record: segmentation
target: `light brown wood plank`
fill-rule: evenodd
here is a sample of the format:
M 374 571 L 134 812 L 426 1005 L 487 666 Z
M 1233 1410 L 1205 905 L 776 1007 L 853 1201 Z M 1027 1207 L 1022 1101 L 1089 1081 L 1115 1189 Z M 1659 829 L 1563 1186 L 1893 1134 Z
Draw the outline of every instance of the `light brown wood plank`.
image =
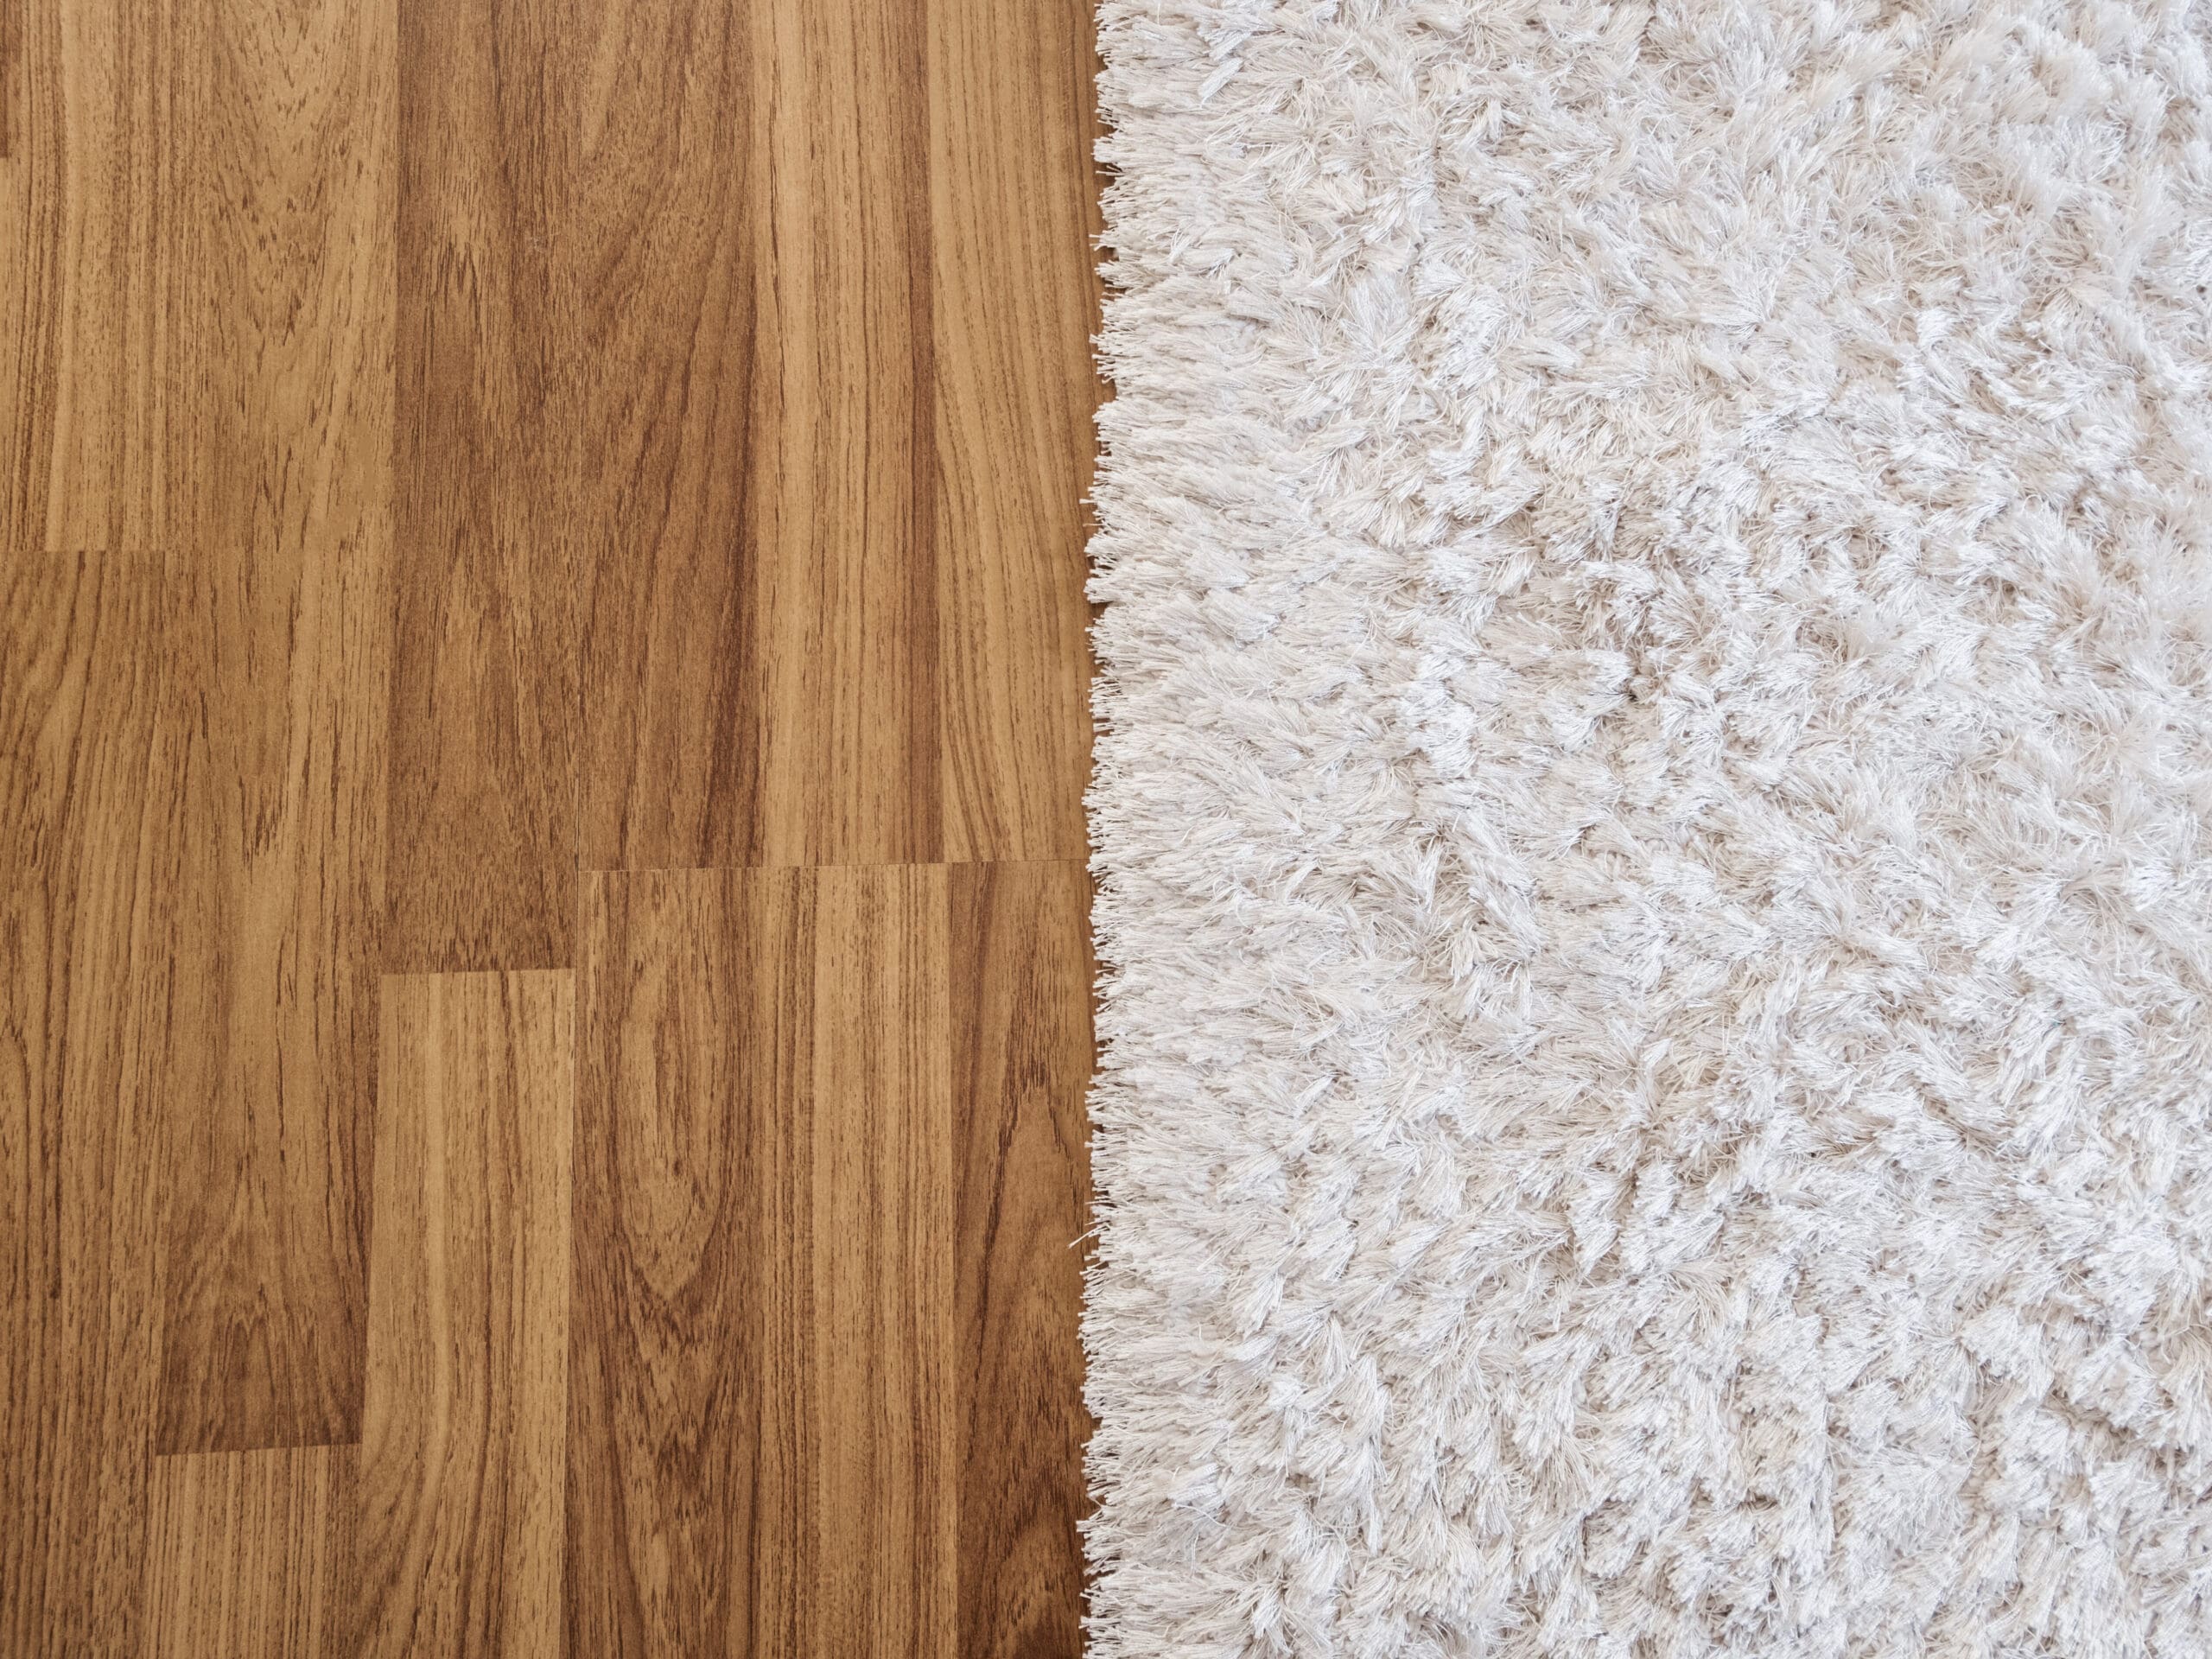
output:
M 352 1652 L 347 1638 L 355 1451 L 351 1446 L 169 1456 L 156 1459 L 150 1498 L 145 1659 L 337 1659 Z
M 1100 384 L 1091 362 L 1101 289 L 1091 245 L 1098 230 L 1093 141 L 1093 26 L 1089 0 L 935 0 L 929 8 L 930 180 L 935 346 L 944 834 L 944 857 L 955 861 L 1084 858 L 1089 850 L 1082 798 L 1089 768 L 1086 514 Z
M 587 336 L 628 346 L 622 370 L 589 378 L 575 423 L 607 448 L 582 474 L 593 482 L 589 673 L 586 686 L 585 863 L 592 868 L 892 862 L 936 859 L 941 849 L 934 445 L 924 9 L 891 0 L 775 0 L 737 12 L 706 0 L 653 0 L 601 34 L 588 83 L 610 89 L 586 116 L 591 204 L 574 228 Z
M 166 493 L 177 470 L 168 358 L 176 330 L 188 202 L 175 107 L 188 82 L 189 33 L 182 10 L 162 0 L 11 0 L 4 27 L 9 92 L 0 96 L 5 162 L 0 162 L 0 550 L 159 547 L 169 526 Z
M 169 522 L 165 496 L 177 467 L 166 367 L 175 327 L 188 203 L 175 143 L 175 103 L 188 80 L 190 35 L 181 10 L 162 0 L 16 0 L 7 33 L 13 46 L 6 161 L 0 164 L 0 547 L 42 550 L 158 545 Z
M 22 82 L 23 61 L 24 7 L 17 5 L 0 15 L 0 164 L 14 159 L 22 149 L 21 114 L 25 101 Z
M 753 415 L 748 428 L 743 721 L 738 739 L 759 753 L 745 863 L 917 862 L 938 857 L 942 842 L 936 719 L 938 678 L 927 194 L 917 165 L 926 147 L 925 8 L 893 0 L 769 0 L 752 11 L 754 148 L 753 257 L 757 270 Z
M 427 1659 L 438 1656 L 537 1656 L 559 1653 L 570 1234 L 575 979 L 568 971 L 392 977 L 385 981 L 359 1561 L 361 1655 Z
M 568 1560 L 571 1652 L 949 1656 L 956 1639 L 956 1503 L 947 898 L 941 869 L 645 874 L 589 879 L 582 1007 Z
M 159 678 L 162 575 L 156 559 L 11 552 L 0 565 L 0 1650 L 12 1656 L 133 1654 L 137 1649 L 158 1349 L 156 1169 L 164 1110 L 159 1012 L 186 967 L 176 960 L 173 880 L 180 839 L 176 801 L 163 785 L 167 732 Z
M 172 1101 L 167 1164 L 166 1306 L 159 1447 L 167 1452 L 328 1443 L 359 1435 L 364 1317 L 363 1200 L 372 1118 L 390 594 L 394 89 L 390 8 L 377 0 L 239 0 L 194 13 L 175 134 L 190 207 L 169 397 L 181 424 L 171 436 L 168 692 L 185 736 L 180 772 L 163 781 L 183 799 L 188 831 L 180 880 L 188 973 L 168 1014 Z
M 229 0 L 221 7 L 191 10 L 172 143 L 188 156 L 188 223 L 181 232 L 183 314 L 168 355 L 174 416 L 168 543 L 205 564 L 288 560 L 346 567 L 384 556 L 391 527 L 397 94 L 393 9 L 389 0 Z
M 958 1391 L 962 1429 L 959 1601 L 962 1659 L 1074 1659 L 1080 1652 L 1084 1566 L 1077 1522 L 1086 1508 L 1081 1452 L 1090 1423 L 1082 1402 L 1083 1355 L 1078 1335 L 1082 1256 L 1076 1245 L 1090 1226 L 1085 1093 L 1092 1063 L 1088 881 L 1080 862 L 959 866 L 950 875 L 957 1210 Z
M 892 1653 L 951 1658 L 956 1641 L 957 1480 L 955 1467 L 952 1127 L 946 878 L 942 868 L 822 871 L 814 879 L 812 1161 L 810 1374 L 798 1363 L 804 1349 L 771 1347 L 785 1389 L 813 1396 L 817 1439 L 815 1579 L 801 1592 L 812 1654 Z
M 774 963 L 810 954 L 810 912 L 795 901 L 798 876 L 647 875 L 585 879 L 580 983 L 566 1589 L 570 1652 L 729 1653 L 753 1627 L 753 1573 L 731 1570 L 759 1529 L 754 1494 L 761 1459 L 804 1455 L 760 1431 L 760 1353 L 747 1314 L 755 1274 L 769 1273 L 776 1259 L 755 1249 L 755 1216 L 779 1176 L 754 1148 L 777 1144 L 754 1120 L 772 1120 L 775 1099 L 804 1088 L 810 983 L 780 1011 L 772 988 Z
M 383 595 L 381 550 L 364 544 L 359 564 L 311 552 L 257 564 L 244 558 L 173 559 L 167 647 L 175 713 L 183 728 L 176 773 L 163 782 L 182 798 L 189 836 L 178 872 L 188 962 L 166 1020 L 172 1109 L 164 1165 L 166 1286 L 160 1446 L 163 1452 L 335 1443 L 358 1435 L 365 1313 L 362 1226 L 373 1096 L 377 868 L 372 836 L 379 804 L 375 715 L 383 691 L 376 620 Z
M 576 601 L 567 488 L 574 457 L 548 406 L 568 312 L 550 262 L 569 127 L 556 116 L 583 94 L 554 70 L 552 0 L 398 0 L 401 130 L 398 209 L 398 555 L 391 732 L 387 967 L 397 972 L 571 966 L 575 861 Z

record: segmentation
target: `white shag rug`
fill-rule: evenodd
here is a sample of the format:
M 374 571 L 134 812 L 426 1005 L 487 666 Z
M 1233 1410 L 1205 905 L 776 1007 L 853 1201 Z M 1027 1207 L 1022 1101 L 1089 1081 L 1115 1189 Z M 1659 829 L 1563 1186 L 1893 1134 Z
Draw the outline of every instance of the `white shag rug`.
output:
M 1973 1 L 1583 5 L 1568 0 L 1107 0 L 1102 15 L 1112 281 L 1098 540 L 1097 932 L 1106 970 L 1095 1118 L 1101 1238 L 1090 1288 L 1094 1656 L 2189 1656 L 2212 1655 L 2212 34 L 2203 5 Z

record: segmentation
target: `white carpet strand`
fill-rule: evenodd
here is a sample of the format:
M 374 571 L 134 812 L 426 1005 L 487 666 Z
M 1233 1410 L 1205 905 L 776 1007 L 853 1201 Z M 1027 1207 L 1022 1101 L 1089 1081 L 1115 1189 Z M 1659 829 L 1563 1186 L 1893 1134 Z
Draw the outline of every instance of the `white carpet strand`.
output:
M 1094 1656 L 1862 1656 L 2212 1655 L 2212 32 L 2202 6 L 1977 0 L 1827 3 L 1106 0 L 1102 16 L 1112 282 L 1096 561 L 1099 743 L 1094 796 L 1104 1057 L 1094 1101 L 1100 1228 L 1089 1300 Z

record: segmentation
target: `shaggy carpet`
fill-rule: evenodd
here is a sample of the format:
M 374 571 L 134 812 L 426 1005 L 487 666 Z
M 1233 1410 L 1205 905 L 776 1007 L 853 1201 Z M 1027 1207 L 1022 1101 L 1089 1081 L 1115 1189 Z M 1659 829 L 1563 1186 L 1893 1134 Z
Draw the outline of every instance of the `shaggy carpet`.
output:
M 1100 1229 L 1085 1321 L 1094 1412 L 1094 1656 L 2191 1656 L 2212 1649 L 2212 31 L 2201 4 L 1967 0 L 1586 4 L 1572 0 L 1106 0 L 1102 18 L 1111 300 L 1096 561 L 1102 1073 L 1094 1100 Z

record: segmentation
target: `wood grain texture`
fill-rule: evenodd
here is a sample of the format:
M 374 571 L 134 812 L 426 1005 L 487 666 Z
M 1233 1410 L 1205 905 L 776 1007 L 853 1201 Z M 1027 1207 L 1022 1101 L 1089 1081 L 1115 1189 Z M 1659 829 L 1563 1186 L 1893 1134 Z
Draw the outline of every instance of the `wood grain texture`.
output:
M 185 9 L 162 0 L 12 0 L 4 32 L 12 48 L 5 161 L 0 168 L 0 547 L 29 549 L 156 548 L 168 528 L 168 490 L 184 466 L 170 449 L 176 423 L 168 360 L 185 308 L 183 241 L 190 215 L 188 151 L 175 143 L 194 45 Z
M 575 226 L 589 316 L 630 309 L 650 346 L 645 403 L 617 394 L 615 420 L 582 419 L 625 445 L 611 467 L 584 469 L 614 486 L 587 522 L 601 527 L 591 582 L 585 861 L 589 867 L 902 862 L 939 855 L 932 378 L 923 9 L 886 0 L 775 0 L 743 10 L 656 0 L 623 38 L 649 49 L 623 111 L 639 123 L 640 168 L 593 168 L 592 209 Z M 731 479 L 680 489 L 671 524 L 657 499 L 639 494 L 701 439 L 724 435 L 740 443 Z M 642 230 L 653 241 L 684 243 L 705 257 L 649 276 L 650 308 L 610 278 L 608 250 Z M 702 194 L 733 207 L 728 229 L 696 220 Z
M 571 0 L 17 0 L 0 10 L 0 1652 L 13 1655 L 465 1653 L 1057 1656 L 1077 1651 L 1080 1405 L 1073 1309 L 1089 1038 L 1078 866 L 1082 846 L 1082 517 L 1091 397 L 1088 18 L 1081 0 L 649 0 L 612 10 Z
M 179 470 L 169 482 L 168 696 L 184 736 L 173 787 L 184 801 L 188 832 L 179 874 L 183 953 L 194 964 L 167 1016 L 174 1111 L 166 1164 L 166 1313 L 158 1446 L 164 1452 L 331 1443 L 357 1436 L 362 1382 L 364 1194 L 372 1110 L 391 542 L 393 49 L 389 9 L 371 0 L 241 0 L 194 13 L 176 143 L 187 159 L 186 305 L 169 370 Z
M 18 0 L 0 34 L 10 91 L 0 109 L 0 316 L 1 545 L 60 549 L 196 547 L 200 533 L 283 538 L 306 523 L 342 535 L 388 498 L 392 100 L 391 7 L 380 0 L 192 7 L 165 0 Z
M 401 1659 L 559 1653 L 570 1234 L 575 976 L 561 971 L 396 977 L 385 981 L 367 1382 L 360 1485 L 359 1654 Z
M 568 1559 L 571 1652 L 949 1656 L 956 1642 L 957 1561 L 947 898 L 940 868 L 644 874 L 593 878 L 588 885 L 582 1009 Z
M 24 102 L 22 78 L 25 7 L 10 6 L 0 16 L 0 163 L 15 158 L 22 149 L 21 115 Z
M 772 0 L 754 10 L 753 106 L 762 121 L 753 191 L 755 416 L 749 429 L 744 664 L 749 677 L 737 740 L 759 753 L 757 791 L 732 808 L 747 815 L 747 864 L 927 861 L 941 853 L 935 705 L 938 699 L 928 214 L 915 164 L 926 143 L 923 8 L 883 0 Z
M 347 1446 L 161 1457 L 155 1461 L 149 1507 L 147 1627 L 143 1653 L 149 1659 L 338 1659 L 353 1652 L 348 1642 L 355 1451 Z
M 766 160 L 756 154 L 774 116 L 760 107 L 748 54 L 761 48 L 764 12 L 715 0 L 646 0 L 618 9 L 575 3 L 565 14 L 582 82 L 598 92 L 577 119 L 576 187 L 557 251 L 563 281 L 572 285 L 581 350 L 563 403 L 581 448 L 575 519 L 587 548 L 582 853 L 586 868 L 698 867 L 758 861 L 764 822 L 756 810 L 761 773 L 746 630 L 753 574 L 747 505 L 758 488 L 752 422 L 779 412 L 755 409 L 755 289 L 763 268 Z
M 1001 0 L 942 0 L 926 10 L 875 0 L 772 3 L 737 13 L 710 0 L 663 0 L 577 24 L 591 52 L 577 198 L 556 254 L 589 346 L 564 405 L 586 448 L 578 520 L 588 543 L 582 858 L 593 869 L 1082 856 L 1088 731 L 1083 512 L 1096 387 L 1088 344 L 1096 318 L 1089 15 L 1080 0 L 1040 7 Z
M 388 0 L 229 0 L 221 8 L 190 8 L 180 33 L 184 81 L 168 142 L 187 157 L 188 223 L 176 234 L 187 272 L 178 285 L 186 313 L 164 359 L 176 431 L 168 440 L 175 467 L 165 488 L 167 543 L 197 560 L 285 559 L 344 566 L 382 554 L 391 535 L 397 93 L 393 10 Z
M 389 542 L 391 56 L 386 9 L 365 0 L 200 8 L 31 4 L 20 24 L 23 143 L 7 164 L 10 334 L 7 547 L 162 549 L 166 626 L 155 650 L 179 747 L 153 785 L 182 810 L 172 947 L 194 962 L 159 1029 L 175 1100 L 163 1198 L 171 1217 L 159 1439 L 164 1447 L 264 1445 L 352 1433 L 359 1414 L 360 1285 L 355 1147 L 367 1123 L 385 619 L 383 564 Z
M 1095 119 L 1091 0 L 932 0 L 928 64 L 935 384 L 944 856 L 951 861 L 1084 859 L 1089 844 L 1082 800 L 1090 753 L 1086 513 L 1093 450 L 1092 417 L 1103 390 L 1091 364 L 1101 293 L 1092 247 L 1100 228 L 1090 152 Z
M 387 967 L 397 972 L 571 966 L 576 844 L 577 608 L 568 487 L 572 458 L 548 406 L 568 315 L 550 265 L 569 126 L 560 118 L 585 92 L 560 79 L 551 38 L 557 19 L 543 0 L 394 0 L 398 13 L 401 124 L 397 219 L 398 549 L 391 726 Z
M 373 1108 L 377 855 L 363 838 L 378 823 L 383 549 L 364 543 L 354 563 L 315 550 L 257 561 L 240 556 L 171 560 L 165 693 L 181 729 L 172 787 L 184 804 L 188 836 L 178 865 L 181 950 L 191 963 L 164 1020 L 173 1099 L 163 1169 L 166 1287 L 159 1447 L 165 1452 L 334 1443 L 357 1436 L 362 1383 L 364 1189 Z
M 1082 1400 L 1083 1357 L 1078 1334 L 1083 1258 L 1076 1244 L 1090 1227 L 1085 1096 L 1092 1058 L 1088 880 L 1080 862 L 956 867 L 950 878 L 957 1250 L 958 1402 L 961 1414 L 959 1650 L 963 1659 L 1072 1659 L 1081 1652 L 1083 1560 L 1077 1522 L 1086 1510 L 1081 1454 L 1090 1424 Z
M 753 1153 L 755 1101 L 774 1099 L 810 1053 L 801 1021 L 810 996 L 780 1019 L 772 990 L 750 965 L 807 957 L 812 947 L 793 876 L 752 886 L 717 874 L 585 878 L 580 983 L 567 1547 L 567 1631 L 570 1652 L 723 1654 L 749 1638 L 756 1622 L 754 1576 L 743 1563 L 757 1531 L 761 1452 L 789 1461 L 804 1449 L 764 1434 L 751 1273 L 774 1262 L 758 1253 L 750 1206 L 771 1179 Z
M 813 1076 L 807 1111 L 778 1126 L 810 1135 L 811 1189 L 787 1188 L 792 1211 L 765 1232 L 769 1240 L 808 1236 L 812 1284 L 774 1299 L 787 1316 L 810 1289 L 811 1320 L 770 1344 L 770 1388 L 814 1405 L 817 1453 L 807 1479 L 814 1497 L 812 1582 L 798 1581 L 810 1653 L 870 1652 L 950 1656 L 955 1649 L 957 1488 L 955 1474 L 953 1213 L 946 881 L 941 868 L 822 871 L 814 878 Z
M 158 1232 L 153 1180 L 166 1109 L 160 1028 L 143 1011 L 160 1007 L 176 980 L 173 874 L 181 841 L 177 803 L 160 785 L 168 741 L 160 683 L 162 582 L 159 560 L 14 551 L 0 564 L 0 1650 L 15 1656 L 135 1653 L 158 1357 Z

